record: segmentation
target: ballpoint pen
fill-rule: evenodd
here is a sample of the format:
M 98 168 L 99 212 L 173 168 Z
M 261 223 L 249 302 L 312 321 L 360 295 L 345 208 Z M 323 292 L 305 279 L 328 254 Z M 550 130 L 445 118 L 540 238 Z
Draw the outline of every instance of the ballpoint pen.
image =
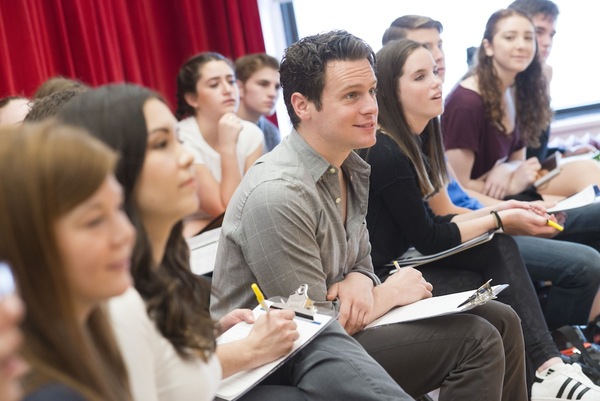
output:
M 389 273 L 390 275 L 396 273 L 400 268 L 400 267 L 397 261 L 395 260 L 394 259 L 393 263 L 396 268 L 391 270 L 390 271 Z

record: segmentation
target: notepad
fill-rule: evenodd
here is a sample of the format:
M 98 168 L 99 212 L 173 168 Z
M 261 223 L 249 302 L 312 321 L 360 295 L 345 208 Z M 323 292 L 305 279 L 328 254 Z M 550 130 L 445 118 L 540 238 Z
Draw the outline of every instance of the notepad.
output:
M 411 304 L 393 309 L 381 317 L 375 320 L 366 327 L 365 330 L 375 328 L 380 326 L 412 321 L 462 312 L 477 307 L 469 302 L 460 307 L 458 306 L 468 299 L 476 290 L 467 291 L 429 298 L 418 301 Z M 507 284 L 499 284 L 491 287 L 495 296 L 509 286 Z
M 192 272 L 198 275 L 210 273 L 214 270 L 219 239 L 220 237 L 221 227 L 204 232 L 187 240 L 188 245 L 190 249 L 190 264 Z
M 257 368 L 251 370 L 240 372 L 222 380 L 217 395 L 217 399 L 226 400 L 236 400 L 284 363 L 309 342 L 321 331 L 334 320 L 333 316 L 317 313 L 314 317 L 314 321 L 309 320 L 298 317 L 294 318 L 299 332 L 299 337 L 295 342 L 292 351 L 287 355 L 272 362 Z M 221 335 L 217 340 L 217 344 L 223 344 L 242 339 L 247 337 L 253 326 L 242 321 Z M 256 318 L 267 313 L 258 305 L 253 312 Z
M 402 256 L 395 260 L 400 267 L 411 266 L 416 266 L 432 262 L 473 247 L 489 241 L 493 238 L 495 231 L 487 232 L 472 239 L 464 242 L 455 247 L 430 255 L 424 255 L 419 252 L 415 248 L 411 248 L 405 252 Z M 385 265 L 388 266 L 394 266 L 394 261 L 393 261 Z
M 590 185 L 581 191 L 569 197 L 558 202 L 554 207 L 547 209 L 547 213 L 554 213 L 564 211 L 581 207 L 586 206 L 594 202 L 600 193 L 599 188 L 595 185 Z

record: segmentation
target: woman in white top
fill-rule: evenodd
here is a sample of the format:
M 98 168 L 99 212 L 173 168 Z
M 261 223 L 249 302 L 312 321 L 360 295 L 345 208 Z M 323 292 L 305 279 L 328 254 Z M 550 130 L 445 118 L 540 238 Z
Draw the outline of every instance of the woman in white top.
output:
M 224 212 L 232 195 L 245 172 L 264 152 L 264 138 L 262 132 L 255 124 L 241 119 L 235 115 L 239 104 L 239 96 L 234 67 L 230 61 L 220 54 L 212 52 L 197 54 L 186 61 L 179 71 L 177 79 L 177 97 L 178 105 L 176 114 L 179 119 L 186 117 L 177 124 L 179 135 L 186 148 L 193 153 L 196 177 L 199 183 L 200 206 L 197 213 L 187 219 L 184 234 L 188 236 L 196 234 L 212 220 Z
M 234 311 L 215 325 L 208 312 L 210 285 L 205 279 L 192 273 L 189 268 L 189 252 L 182 234 L 182 219 L 199 207 L 191 154 L 178 143 L 175 130 L 176 120 L 164 102 L 152 91 L 133 85 L 110 85 L 83 94 L 62 109 L 58 116 L 65 122 L 86 127 L 94 135 L 118 151 L 121 157 L 115 174 L 124 187 L 125 209 L 139 232 L 133 254 L 132 271 L 135 286 L 122 296 L 111 300 L 109 308 L 115 332 L 127 365 L 134 399 L 139 401 L 170 400 L 212 400 L 221 378 L 272 361 L 290 351 L 298 335 L 291 311 L 279 311 L 257 321 L 248 339 L 221 346 L 216 351 L 215 338 L 219 332 L 242 320 L 252 321 L 248 311 Z

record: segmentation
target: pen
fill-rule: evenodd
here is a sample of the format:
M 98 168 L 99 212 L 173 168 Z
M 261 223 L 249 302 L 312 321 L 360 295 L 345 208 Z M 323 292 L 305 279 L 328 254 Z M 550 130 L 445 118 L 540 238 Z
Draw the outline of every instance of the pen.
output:
M 397 261 L 395 260 L 394 259 L 393 263 L 396 268 L 397 269 L 392 269 L 389 273 L 389 275 L 396 273 L 400 268 L 400 267 Z
M 555 228 L 557 230 L 562 232 L 564 229 L 564 227 L 553 221 L 549 219 L 547 219 L 546 224 L 551 227 Z
M 262 307 L 268 314 L 269 308 L 265 301 L 264 295 L 262 293 L 256 283 L 252 283 L 251 287 L 256 297 L 258 302 Z

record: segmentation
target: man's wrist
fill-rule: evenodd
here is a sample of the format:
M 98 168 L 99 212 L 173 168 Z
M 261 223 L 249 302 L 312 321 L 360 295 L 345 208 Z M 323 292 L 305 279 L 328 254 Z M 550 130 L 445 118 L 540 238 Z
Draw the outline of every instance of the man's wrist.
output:
M 346 276 L 347 276 L 352 273 L 358 273 L 363 275 L 370 279 L 373 283 L 374 287 L 379 285 L 382 283 L 374 272 L 370 272 L 366 270 L 360 270 L 353 270 L 346 274 Z

